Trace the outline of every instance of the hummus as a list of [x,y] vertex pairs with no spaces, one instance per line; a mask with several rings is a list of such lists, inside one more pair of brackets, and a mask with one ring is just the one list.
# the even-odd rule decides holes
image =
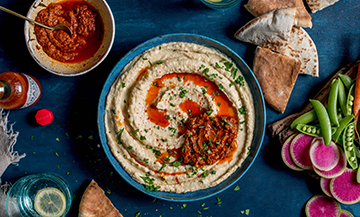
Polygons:
[[239,168],[248,155],[253,137],[254,125],[254,110],[253,99],[249,87],[240,71],[232,61],[225,55],[213,49],[193,43],[185,43],[173,42],[154,47],[142,53],[126,65],[110,89],[106,102],[105,121],[105,127],[109,146],[114,156],[134,180],[145,185],[146,189],[181,193],[198,190],[217,185],[226,179]]

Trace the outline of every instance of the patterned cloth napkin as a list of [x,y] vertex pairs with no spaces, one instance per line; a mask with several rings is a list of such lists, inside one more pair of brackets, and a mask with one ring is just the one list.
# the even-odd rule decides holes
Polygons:
[[16,166],[20,159],[26,156],[25,154],[19,155],[18,152],[13,150],[13,147],[16,143],[19,132],[14,132],[13,127],[14,123],[10,124],[8,129],[8,119],[9,111],[5,114],[2,108],[0,110],[0,217],[7,216],[5,204],[6,204],[6,195],[11,186],[11,183],[7,183],[1,184],[1,177],[4,172],[9,165],[14,163]]

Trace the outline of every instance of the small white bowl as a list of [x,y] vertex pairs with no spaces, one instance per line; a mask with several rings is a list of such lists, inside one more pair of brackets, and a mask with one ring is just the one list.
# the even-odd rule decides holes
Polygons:
[[[25,21],[24,33],[25,35],[26,45],[31,55],[34,59],[41,67],[50,72],[57,75],[64,76],[75,76],[84,74],[95,68],[98,65],[104,60],[110,51],[115,37],[115,22],[110,8],[105,0],[84,0],[95,8],[100,15],[103,22],[104,34],[101,45],[95,55],[86,60],[80,62],[72,63],[67,63],[58,61],[49,57],[43,50],[41,46],[38,42],[35,33],[33,24],[29,22]],[[51,3],[55,3],[60,2],[65,0],[35,0],[28,12],[27,17],[35,20],[36,17],[39,12]]]

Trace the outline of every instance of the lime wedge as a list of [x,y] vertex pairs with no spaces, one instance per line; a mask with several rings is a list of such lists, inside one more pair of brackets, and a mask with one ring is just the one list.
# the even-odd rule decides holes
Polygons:
[[45,188],[38,191],[38,192],[35,197],[34,203],[34,207],[37,213],[42,216],[45,217],[58,217],[64,214],[66,207],[66,200],[64,194],[59,190],[55,188]]

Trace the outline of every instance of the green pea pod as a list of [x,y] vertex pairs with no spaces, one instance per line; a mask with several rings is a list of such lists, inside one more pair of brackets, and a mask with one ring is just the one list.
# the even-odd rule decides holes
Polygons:
[[358,163],[355,148],[356,148],[354,144],[355,126],[355,122],[350,122],[346,127],[343,134],[343,147],[346,158],[349,164],[353,169],[357,169],[358,167]]
[[313,105],[314,109],[319,121],[321,130],[322,136],[324,140],[325,145],[328,146],[331,144],[331,136],[332,138],[331,129],[331,125],[329,116],[326,109],[322,103],[320,101],[316,100],[310,100],[311,104]]
[[340,136],[347,125],[354,119],[354,115],[350,114],[352,115],[349,115],[340,120],[339,125],[339,126],[334,134],[333,134],[332,138],[337,144],[339,141]]
[[306,124],[311,122],[317,120],[317,118],[316,114],[314,110],[312,110],[310,111],[305,113],[300,116],[293,121],[291,125],[290,124],[291,129],[295,129],[298,124]]
[[341,110],[342,114],[346,116],[347,113],[346,108],[346,104],[347,98],[345,88],[343,82],[340,80],[339,79],[338,86],[339,84],[338,95],[338,100]]
[[[321,132],[321,128],[318,126],[314,125],[298,124],[296,127],[297,130],[302,133],[312,136],[317,137],[321,137],[323,136]],[[337,129],[337,127],[331,127],[331,133],[332,135],[336,133]]]
[[352,80],[349,76],[343,74],[339,74],[339,76],[341,80],[348,90],[349,90],[351,86],[353,81]]
[[339,88],[339,81],[336,79],[334,79],[333,84],[332,82],[331,88],[329,93],[327,109],[329,115],[330,121],[333,125],[338,126],[339,124],[337,113],[338,92]]
[[353,110],[354,98],[355,85],[353,84],[350,88],[348,94],[346,104],[346,113],[347,111],[346,115],[348,115],[353,114]]

